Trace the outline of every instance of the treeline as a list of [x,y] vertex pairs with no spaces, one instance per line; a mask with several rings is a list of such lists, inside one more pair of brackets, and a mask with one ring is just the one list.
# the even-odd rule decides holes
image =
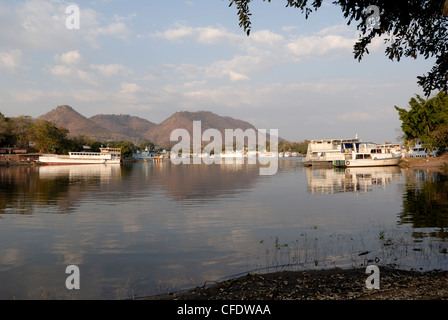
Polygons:
[[102,146],[106,147],[121,148],[123,157],[131,157],[136,150],[144,150],[147,146],[149,150],[154,150],[155,144],[149,141],[144,141],[137,145],[132,142],[126,141],[96,141],[86,136],[68,137],[69,130],[63,127],[58,126],[51,122],[43,120],[36,120],[29,116],[6,117],[0,112],[0,147],[11,147],[27,149],[31,152],[65,154],[69,152],[79,152],[84,150],[84,146],[89,146],[93,152],[99,152],[99,148]]
[[302,154],[306,154],[309,142],[309,140],[305,140],[301,142],[279,142],[278,147],[279,152],[297,152]]
[[417,95],[409,100],[409,109],[400,108],[395,105],[395,109],[398,111],[399,117],[402,122],[402,128],[404,144],[408,146],[412,146],[419,141],[426,147],[429,155],[433,150],[438,149],[440,153],[445,151],[448,145],[448,93],[441,91],[434,97],[426,100]]
[[[129,141],[97,141],[85,136],[69,137],[69,130],[65,128],[48,121],[42,120],[36,120],[29,116],[6,117],[0,112],[0,147],[13,147],[26,149],[32,152],[62,154],[68,154],[68,152],[79,152],[84,150],[84,146],[89,146],[93,152],[98,152],[101,146],[117,148],[122,148],[122,157],[131,157],[135,151],[147,148],[150,150],[160,151],[164,148],[154,149],[157,147],[150,141],[143,141],[137,145]],[[303,154],[307,153],[308,140],[300,142],[291,142],[279,141],[278,146],[279,152],[297,152]],[[267,142],[267,150],[270,150],[269,142]],[[224,144],[222,150],[226,149]],[[236,148],[234,143],[234,149]]]

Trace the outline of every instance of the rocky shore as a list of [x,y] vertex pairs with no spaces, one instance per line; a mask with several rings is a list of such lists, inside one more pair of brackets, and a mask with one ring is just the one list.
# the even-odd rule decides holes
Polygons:
[[265,274],[250,274],[211,285],[209,284],[185,292],[162,295],[144,298],[148,300],[448,300],[448,271],[438,271],[424,272],[400,270],[380,266],[380,289],[368,289],[365,282],[369,276],[364,269],[335,269],[315,271],[287,271]]

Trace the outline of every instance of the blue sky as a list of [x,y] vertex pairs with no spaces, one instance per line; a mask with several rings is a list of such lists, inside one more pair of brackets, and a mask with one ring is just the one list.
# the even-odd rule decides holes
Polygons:
[[[278,129],[281,137],[294,141],[322,138],[351,138],[357,135],[364,140],[377,142],[396,141],[400,124],[394,105],[405,107],[411,97],[422,92],[418,86],[416,77],[430,71],[433,61],[421,58],[392,62],[386,57],[381,39],[377,39],[370,47],[370,53],[359,63],[353,57],[353,45],[357,38],[356,26],[347,26],[338,7],[327,3],[306,20],[300,11],[285,6],[286,1],[261,2],[256,0],[252,6],[252,32],[249,38],[239,26],[235,7],[228,7],[228,0],[196,0],[142,1],[104,0],[71,2],[52,0],[2,1],[0,5],[0,111],[7,116],[29,115],[37,117],[63,104],[68,104],[87,117],[97,114],[131,114],[159,123],[178,110],[193,111],[205,110],[249,121],[259,129]],[[66,29],[66,7],[74,3],[80,7],[80,30]]]

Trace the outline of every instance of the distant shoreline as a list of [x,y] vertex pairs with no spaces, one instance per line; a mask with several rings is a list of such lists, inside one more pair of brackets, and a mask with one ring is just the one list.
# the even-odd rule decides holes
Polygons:
[[[434,171],[444,171],[448,170],[448,153],[443,155],[435,158],[404,158],[398,166],[402,168],[417,169],[426,169]],[[40,154],[28,154],[24,155],[6,155],[0,156],[0,167],[17,166],[37,166],[41,165],[34,160],[37,160]],[[22,160],[25,158],[30,158],[30,160]],[[125,162],[131,162],[130,160]]]

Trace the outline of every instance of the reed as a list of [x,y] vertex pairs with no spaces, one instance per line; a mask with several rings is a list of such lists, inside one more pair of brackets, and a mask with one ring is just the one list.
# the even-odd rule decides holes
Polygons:
[[374,236],[366,239],[364,234],[356,235],[347,235],[333,234],[325,236],[314,233],[301,233],[300,238],[289,243],[283,242],[277,237],[271,238],[272,244],[264,240],[260,241],[264,255],[264,259],[257,259],[257,261],[265,261],[265,265],[257,265],[252,271],[263,271],[268,272],[272,271],[339,268],[359,268],[372,263],[385,266],[411,270],[421,270],[448,269],[448,246],[447,242],[434,237],[416,238],[416,234],[411,230],[385,229],[380,231]]

